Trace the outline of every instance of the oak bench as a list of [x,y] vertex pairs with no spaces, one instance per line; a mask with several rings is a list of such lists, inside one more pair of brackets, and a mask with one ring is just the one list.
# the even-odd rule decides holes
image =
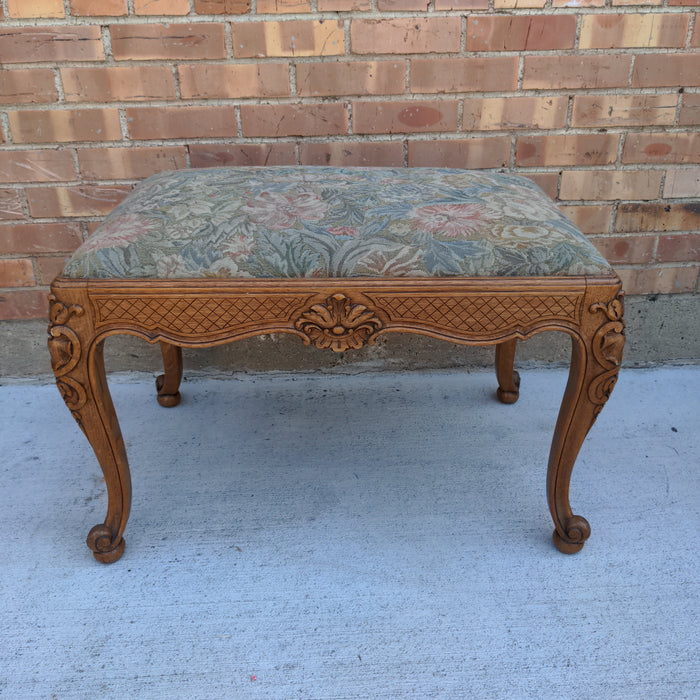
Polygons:
[[182,371],[181,348],[211,346],[259,334],[292,333],[305,343],[339,352],[356,349],[388,332],[413,332],[461,344],[494,345],[499,400],[512,404],[518,397],[519,376],[512,368],[517,341],[543,331],[559,330],[572,339],[571,368],[550,452],[547,489],[556,546],[567,554],[580,550],[591,531],[586,520],[572,512],[569,502],[569,480],[580,446],[616,382],[624,347],[623,300],[619,278],[590,242],[531,181],[511,175],[443,169],[378,169],[300,167],[242,168],[167,171],[141,182],[74,254],[51,286],[49,340],[52,365],[61,395],[93,448],[106,480],[108,506],[105,521],[91,529],[87,542],[97,560],[108,563],[121,557],[131,498],[130,474],[124,445],[106,381],[103,359],[103,341],[113,334],[130,334],[161,345],[165,370],[157,381],[157,399],[164,407],[177,405]]

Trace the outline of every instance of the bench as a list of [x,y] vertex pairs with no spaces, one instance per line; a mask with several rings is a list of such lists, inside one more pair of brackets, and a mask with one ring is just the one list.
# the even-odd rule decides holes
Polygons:
[[519,378],[513,367],[516,342],[543,331],[563,331],[573,339],[570,373],[554,434],[547,476],[547,491],[556,548],[569,554],[580,550],[591,532],[587,520],[570,510],[569,479],[582,442],[610,394],[618,375],[624,342],[623,299],[619,278],[588,240],[531,181],[511,175],[443,169],[378,169],[299,167],[189,169],[162,173],[141,182],[74,254],[51,286],[49,340],[52,366],[61,395],[92,446],[105,477],[109,503],[105,521],[91,529],[87,542],[98,562],[110,563],[121,557],[131,498],[130,475],[125,448],[107,385],[103,359],[103,341],[113,334],[130,334],[161,345],[165,371],[157,380],[157,399],[164,407],[178,404],[183,348],[212,346],[259,334],[292,333],[306,344],[338,352],[357,349],[388,332],[413,332],[460,344],[494,345],[499,400],[510,404],[518,399]]

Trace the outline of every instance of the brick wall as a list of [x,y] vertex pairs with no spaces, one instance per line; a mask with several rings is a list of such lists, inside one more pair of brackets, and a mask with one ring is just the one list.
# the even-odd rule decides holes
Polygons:
[[630,294],[697,292],[700,239],[700,41],[699,0],[0,0],[0,319],[44,317],[47,286],[65,258],[140,179],[163,169],[238,164],[283,164],[427,166],[504,169],[531,177],[551,195],[617,267]]

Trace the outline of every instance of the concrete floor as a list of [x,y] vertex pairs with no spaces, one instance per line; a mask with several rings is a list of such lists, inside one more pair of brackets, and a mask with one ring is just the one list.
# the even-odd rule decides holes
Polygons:
[[124,558],[110,567],[96,563],[83,543],[88,529],[105,517],[105,493],[95,459],[53,385],[9,384],[0,387],[0,533],[0,695],[4,698],[577,698],[697,698],[700,681],[698,578],[700,411],[700,367],[627,370],[581,452],[572,484],[572,506],[591,521],[593,535],[582,552],[569,557],[554,550],[544,491],[548,447],[566,377],[563,371],[525,371],[520,402],[508,407],[493,400],[494,378],[486,372],[381,373],[350,376],[269,374],[187,381],[182,406],[166,410],[155,404],[151,378],[116,376],[111,386],[131,460],[135,496]]

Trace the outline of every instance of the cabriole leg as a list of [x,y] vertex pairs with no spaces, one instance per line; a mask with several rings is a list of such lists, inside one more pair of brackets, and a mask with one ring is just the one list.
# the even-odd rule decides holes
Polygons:
[[48,343],[55,377],[61,395],[93,449],[104,475],[108,494],[108,508],[105,522],[92,528],[87,538],[87,543],[97,561],[110,564],[120,558],[124,550],[123,534],[129,514],[131,499],[131,482],[125,447],[107,384],[103,358],[103,341],[93,344],[91,320],[79,294],[73,291],[60,300],[51,295],[49,336]]
[[180,402],[181,397],[179,391],[179,387],[182,379],[183,371],[182,351],[181,347],[177,346],[161,341],[160,344],[164,368],[164,374],[160,375],[156,378],[157,400],[160,405],[166,407],[172,407],[177,406]]
[[590,535],[590,527],[586,519],[573,513],[569,501],[569,487],[572,470],[582,443],[608,398],[615,384],[621,363],[624,344],[623,304],[622,295],[618,294],[612,301],[588,303],[584,316],[580,336],[572,336],[572,359],[568,381],[555,430],[550,456],[547,480],[547,487],[549,506],[555,525],[553,540],[557,548],[564,553],[579,552]]
[[517,342],[516,338],[498,344],[496,347],[495,358],[495,365],[497,378],[499,386],[497,390],[497,397],[503,403],[510,404],[514,403],[518,400],[519,394],[520,377],[517,371],[514,370],[514,360]]

